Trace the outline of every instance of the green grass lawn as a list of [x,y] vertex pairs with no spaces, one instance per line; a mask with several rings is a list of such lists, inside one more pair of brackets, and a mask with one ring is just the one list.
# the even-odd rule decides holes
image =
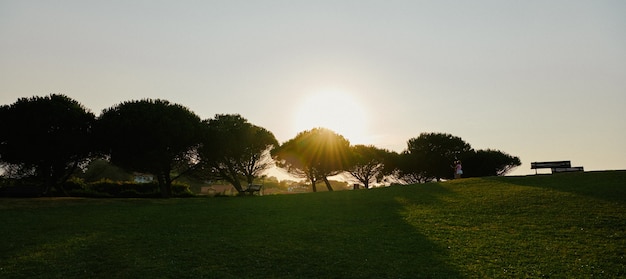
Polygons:
[[626,171],[613,171],[520,177],[492,177],[366,190],[252,197],[166,199],[0,199],[0,278],[505,278],[548,277],[555,278],[626,277]]

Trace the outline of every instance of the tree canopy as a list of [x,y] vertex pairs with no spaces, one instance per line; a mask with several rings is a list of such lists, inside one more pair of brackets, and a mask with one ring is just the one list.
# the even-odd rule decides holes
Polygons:
[[382,180],[383,176],[390,173],[390,164],[391,154],[388,150],[380,149],[371,145],[356,145],[351,147],[351,163],[349,168],[347,171],[367,189],[369,188],[370,183]]
[[469,177],[498,176],[504,175],[516,167],[521,165],[521,162],[519,158],[505,153],[498,150],[487,149],[485,150],[477,150],[466,155],[463,161],[464,176]]
[[131,171],[152,173],[156,176],[160,186],[162,197],[169,197],[171,193],[171,183],[176,177],[172,178],[172,172],[182,173],[192,169],[197,163],[197,149],[200,145],[203,126],[200,118],[185,107],[162,100],[145,99],[140,101],[128,101],[104,110],[97,121],[96,131],[100,144],[100,148],[109,156],[112,163],[123,168]]
[[446,133],[422,133],[416,138],[412,138],[408,140],[407,147],[405,154],[406,166],[413,170],[414,173],[420,173],[424,176],[426,180],[435,179],[438,181],[444,178],[448,179],[453,177],[453,171],[451,165],[454,161],[461,158],[473,150],[471,146],[460,138]]
[[313,192],[317,191],[316,184],[319,180],[323,180],[329,191],[334,190],[327,178],[346,171],[350,164],[350,142],[342,136],[326,128],[314,128],[314,129],[301,132],[292,139],[282,144],[279,148],[275,149],[272,155],[277,165],[295,176],[308,179],[312,186]]
[[39,180],[43,186],[43,193],[47,193],[53,187],[63,192],[62,182],[66,181],[80,163],[89,156],[93,148],[90,138],[92,126],[95,119],[93,114],[76,101],[64,95],[53,94],[44,97],[20,98],[13,104],[0,107],[0,160],[9,175],[20,176],[33,176]]
[[[89,180],[117,175],[113,173],[104,174],[103,170],[121,167],[126,173],[123,177],[128,177],[131,171],[154,175],[159,183],[161,195],[168,198],[171,194],[171,182],[182,175],[191,172],[203,174],[203,179],[223,180],[233,185],[240,193],[244,191],[243,182],[251,184],[274,164],[295,176],[309,181],[313,191],[317,191],[316,183],[323,180],[329,191],[333,190],[329,177],[347,172],[367,188],[374,182],[384,177],[408,183],[416,183],[453,178],[453,161],[462,160],[465,177],[504,175],[522,163],[519,158],[494,149],[474,150],[462,138],[444,133],[424,133],[407,141],[407,148],[400,154],[365,145],[352,146],[346,138],[326,128],[316,128],[298,133],[295,137],[280,145],[272,133],[267,129],[254,125],[238,114],[218,114],[212,119],[203,120],[184,106],[157,99],[124,102],[104,110],[97,118],[79,103],[63,95],[54,94],[44,97],[19,98],[14,104],[0,106],[0,165],[3,169],[3,176],[18,178],[26,177],[39,179],[43,191],[47,192],[53,187],[64,193],[62,185],[78,167],[90,166],[93,170],[82,177]],[[94,158],[94,152],[107,162],[97,160],[90,164],[80,164]]]
[[244,190],[241,184],[241,180],[245,180],[249,185],[263,172],[273,165],[269,153],[272,148],[278,146],[278,142],[272,133],[266,129],[252,124],[238,114],[217,114],[214,119],[205,120],[206,127],[206,133],[203,137],[203,144],[199,152],[203,167],[210,176],[227,181],[233,185],[241,194]]

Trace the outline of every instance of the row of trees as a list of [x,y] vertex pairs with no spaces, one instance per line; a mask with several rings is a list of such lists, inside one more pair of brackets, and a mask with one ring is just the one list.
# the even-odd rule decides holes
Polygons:
[[53,94],[45,97],[21,98],[12,104],[0,107],[0,163],[6,176],[14,178],[36,178],[41,183],[44,194],[54,188],[63,192],[61,184],[93,158],[104,158],[113,164],[127,170],[153,174],[157,178],[163,198],[171,196],[171,183],[183,175],[191,175],[227,181],[242,193],[244,189],[242,183],[250,184],[274,164],[297,177],[308,180],[315,192],[317,183],[321,181],[332,191],[328,177],[346,172],[366,187],[384,177],[412,183],[452,178],[451,162],[456,159],[464,160],[468,176],[502,175],[520,163],[519,159],[496,150],[474,150],[460,138],[440,133],[425,133],[408,141],[408,148],[400,154],[372,146],[358,145],[352,146],[344,137],[328,129],[320,128],[304,131],[281,145],[269,130],[250,123],[238,114],[218,114],[214,118],[203,120],[186,107],[163,100],[148,99],[121,103],[105,110],[97,117],[76,101],[64,95]]

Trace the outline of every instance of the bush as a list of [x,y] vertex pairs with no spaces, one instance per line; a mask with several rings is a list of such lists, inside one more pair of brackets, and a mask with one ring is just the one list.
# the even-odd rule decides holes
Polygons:
[[[70,196],[79,197],[104,198],[112,198],[116,197],[125,198],[156,198],[160,197],[160,189],[158,183],[138,183],[130,181],[113,181],[108,179],[104,179],[90,183],[85,183],[83,179],[74,177],[65,182],[62,186]],[[41,189],[40,184],[28,179],[11,179],[0,176],[0,196],[9,197],[36,197],[41,196]],[[175,181],[172,185],[172,196],[177,197],[193,197],[195,196],[191,190],[189,185]]]
[[[86,197],[110,197],[133,198],[155,198],[160,197],[160,189],[158,183],[139,183],[128,181],[124,181],[120,182],[104,179],[99,181],[87,184],[83,191],[73,191],[73,195],[76,195]],[[175,197],[191,197],[195,196],[190,190],[189,185],[175,182],[172,185],[172,195]]]
[[138,183],[126,181],[121,182],[117,182],[106,179],[105,179],[89,184],[88,185],[89,192],[101,194],[105,194],[106,196],[117,197],[153,197],[158,196],[159,192],[158,184],[152,183]]
[[62,184],[63,187],[68,193],[76,191],[84,190],[87,186],[83,179],[75,177],[72,177]]
[[41,186],[41,182],[33,177],[17,178],[1,177],[0,182],[0,188],[3,187],[14,187],[12,186],[19,187],[23,186],[28,187],[37,187]]
[[171,186],[172,186],[172,195],[175,197],[192,197],[196,195],[190,190],[190,186],[186,184],[177,182],[173,182]]
[[14,178],[0,177],[0,197],[40,197],[42,194],[41,184],[37,181],[31,178],[24,178],[18,179]]
[[70,196],[76,197],[95,198],[113,198],[113,196],[109,194],[100,192],[97,192],[90,189],[82,189],[80,190],[75,190],[71,192],[70,191]]

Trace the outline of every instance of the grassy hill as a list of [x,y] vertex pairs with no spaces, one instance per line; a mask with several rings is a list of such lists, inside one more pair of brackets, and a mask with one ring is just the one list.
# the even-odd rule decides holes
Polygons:
[[492,177],[366,190],[252,197],[169,199],[0,199],[0,278],[421,278],[510,278],[533,277],[580,278],[599,277],[626,277],[626,170],[522,177]]

